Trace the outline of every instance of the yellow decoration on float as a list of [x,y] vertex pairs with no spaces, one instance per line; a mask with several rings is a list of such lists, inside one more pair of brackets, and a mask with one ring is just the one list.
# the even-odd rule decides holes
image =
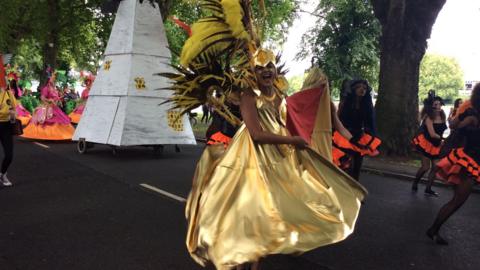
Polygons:
[[104,66],[104,70],[109,71],[109,70],[111,66],[112,60],[109,60],[105,61],[103,68]]
[[182,118],[179,111],[168,111],[167,115],[168,125],[170,127],[174,130],[178,132],[180,132],[184,131],[184,127]]
[[143,77],[137,77],[134,79],[136,86],[137,90],[142,90],[146,88],[146,86],[145,81]]

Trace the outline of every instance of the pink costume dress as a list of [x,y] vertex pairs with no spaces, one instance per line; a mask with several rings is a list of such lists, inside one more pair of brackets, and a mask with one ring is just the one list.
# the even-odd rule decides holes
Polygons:
[[79,123],[84,110],[86,105],[86,101],[87,101],[89,95],[90,87],[88,87],[84,89],[81,95],[81,99],[78,106],[77,106],[73,112],[69,114],[69,118],[70,118],[72,123],[77,124]]
[[42,105],[36,108],[33,114],[33,116],[30,122],[24,130],[23,137],[32,139],[51,140],[69,140],[73,137],[74,129],[70,122],[69,117],[55,104],[61,100],[58,92],[55,88],[54,82],[50,81],[41,89],[41,95]]
[[32,117],[29,111],[24,108],[20,102],[19,102],[16,107],[17,119],[19,119],[21,122],[23,126],[29,125],[28,124],[29,122]]

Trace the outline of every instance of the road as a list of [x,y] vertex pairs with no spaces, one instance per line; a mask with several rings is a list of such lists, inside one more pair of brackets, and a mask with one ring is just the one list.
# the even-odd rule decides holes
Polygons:
[[[111,270],[150,269],[160,270],[203,269],[190,258],[184,244],[186,225],[183,199],[187,197],[195,165],[204,146],[182,146],[181,153],[175,153],[173,146],[167,146],[161,157],[156,157],[151,149],[143,147],[121,148],[114,157],[109,147],[98,145],[83,155],[77,154],[73,142],[53,143],[17,140],[14,161],[8,176],[15,184],[13,188],[0,188],[0,270],[88,270],[92,269]],[[457,269],[468,270],[479,269],[480,259],[477,254],[480,249],[480,217],[479,212],[480,194],[473,194],[462,209],[451,218],[444,227],[443,233],[451,243],[444,247],[435,245],[423,235],[439,208],[451,195],[451,189],[437,188],[441,198],[425,197],[423,193],[411,194],[409,181],[363,174],[361,180],[370,192],[360,214],[355,233],[343,242],[314,250],[297,257],[281,255],[270,257],[262,261],[262,270],[313,269]]]

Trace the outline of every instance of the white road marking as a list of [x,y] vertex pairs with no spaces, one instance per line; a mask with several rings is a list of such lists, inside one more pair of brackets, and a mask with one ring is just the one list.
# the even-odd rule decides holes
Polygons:
[[186,202],[186,199],[184,198],[160,189],[156,187],[152,186],[148,184],[143,183],[139,185],[150,190],[156,192],[173,199],[178,201],[181,202]]
[[50,148],[50,147],[44,144],[37,142],[32,142],[35,144],[39,146],[47,149]]

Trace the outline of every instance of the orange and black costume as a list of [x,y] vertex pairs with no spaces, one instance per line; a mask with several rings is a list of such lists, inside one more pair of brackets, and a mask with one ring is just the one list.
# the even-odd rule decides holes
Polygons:
[[[345,127],[353,135],[352,139],[348,140],[342,137],[339,133],[334,131],[333,136],[333,156],[337,158],[340,163],[344,162],[348,160],[341,152],[348,154],[352,159],[352,163],[348,171],[351,176],[358,180],[363,160],[363,156],[367,155],[371,156],[375,156],[379,154],[378,148],[381,143],[380,139],[376,137],[375,117],[371,93],[371,88],[366,80],[352,80],[347,88],[343,92],[343,97],[339,107],[339,116],[340,120]],[[361,99],[359,107],[356,103],[356,95],[353,88],[358,84],[364,84],[367,88],[367,93]],[[349,165],[344,163],[339,166],[344,168]]]
[[[212,122],[208,129],[206,133],[207,145],[223,144],[225,148],[228,146],[231,140],[235,134],[239,127],[239,126],[234,125],[229,122],[217,112],[212,112]],[[230,112],[234,115],[239,119],[241,119],[241,115],[239,106],[232,103],[226,102],[225,105],[229,108]]]
[[[460,130],[465,139],[465,145],[452,149],[448,155],[439,161],[437,165],[438,169],[437,176],[442,179],[454,184],[459,184],[461,180],[460,176],[463,169],[470,177],[480,183],[480,124],[476,127],[467,127]],[[460,115],[459,114],[460,119],[468,115],[473,115],[480,121],[480,115],[472,108],[470,108]]]
[[[442,143],[442,139],[437,139],[431,137],[424,122],[423,121],[416,136],[413,138],[412,143],[417,151],[423,155],[431,159],[435,159],[439,158]],[[447,128],[446,123],[433,123],[433,126],[435,133],[442,137],[444,132]]]

